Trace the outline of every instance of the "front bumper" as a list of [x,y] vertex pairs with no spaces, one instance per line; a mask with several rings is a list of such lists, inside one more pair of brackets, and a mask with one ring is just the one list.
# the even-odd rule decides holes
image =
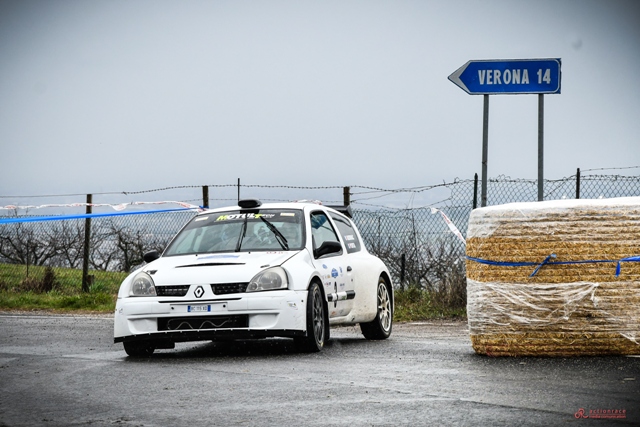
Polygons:
[[176,342],[244,338],[287,337],[305,336],[306,332],[306,291],[284,290],[226,295],[212,299],[198,300],[167,297],[132,297],[118,299],[114,319],[114,343],[147,340],[166,342]]

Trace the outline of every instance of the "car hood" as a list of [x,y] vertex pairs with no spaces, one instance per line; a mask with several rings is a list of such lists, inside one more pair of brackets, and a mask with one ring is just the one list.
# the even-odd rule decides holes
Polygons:
[[152,275],[155,285],[205,284],[222,283],[239,283],[248,282],[259,272],[269,267],[279,266],[300,251],[277,252],[251,252],[212,254],[189,255],[162,257],[146,265],[143,270]]

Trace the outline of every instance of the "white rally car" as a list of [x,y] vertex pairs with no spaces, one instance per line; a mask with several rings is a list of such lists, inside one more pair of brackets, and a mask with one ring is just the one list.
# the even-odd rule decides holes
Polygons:
[[175,342],[280,337],[291,337],[302,351],[313,352],[320,351],[329,338],[329,325],[359,325],[366,339],[387,339],[392,331],[393,303],[393,289],[389,271],[380,259],[368,253],[347,209],[335,209],[315,203],[298,202],[294,203],[261,204],[257,199],[240,200],[237,207],[207,210],[197,215],[176,235],[162,254],[152,252],[145,255],[146,264],[125,278],[119,290],[114,319],[114,342],[122,342],[128,356],[148,356],[158,349],[175,348]]

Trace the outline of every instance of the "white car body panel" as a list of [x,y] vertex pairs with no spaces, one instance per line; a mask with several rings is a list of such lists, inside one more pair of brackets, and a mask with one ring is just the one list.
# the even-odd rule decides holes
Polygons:
[[[392,295],[389,272],[382,261],[368,253],[363,243],[359,252],[349,253],[343,237],[337,232],[342,248],[342,254],[330,254],[314,260],[311,224],[309,213],[313,211],[329,212],[333,215],[340,214],[323,206],[299,203],[265,204],[259,208],[261,212],[270,209],[302,210],[305,220],[306,241],[303,248],[295,250],[276,250],[209,253],[162,256],[130,274],[123,282],[119,291],[114,320],[114,341],[119,342],[149,340],[173,342],[245,337],[254,338],[278,336],[298,337],[307,335],[307,289],[313,280],[322,284],[330,325],[353,324],[372,321],[377,315],[377,287],[381,275],[388,283]],[[260,272],[278,266],[285,270],[288,280],[288,289],[222,294],[215,295],[212,285],[246,283]],[[139,272],[146,272],[152,278],[157,291],[174,287],[189,287],[184,296],[130,296],[131,281]],[[207,211],[199,216],[213,216],[219,212],[239,210],[238,206]],[[359,232],[355,229],[356,237],[362,242]]]

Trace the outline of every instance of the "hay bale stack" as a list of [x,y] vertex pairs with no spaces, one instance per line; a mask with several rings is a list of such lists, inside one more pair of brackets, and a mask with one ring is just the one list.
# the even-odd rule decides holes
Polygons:
[[[475,209],[470,216],[467,240],[467,308],[472,346],[477,353],[490,355],[535,356],[612,355],[640,354],[640,263],[633,259],[620,262],[620,275],[615,276],[619,260],[640,256],[640,197],[599,200],[568,200],[532,203],[518,203]],[[546,258],[548,263],[539,267]]]

